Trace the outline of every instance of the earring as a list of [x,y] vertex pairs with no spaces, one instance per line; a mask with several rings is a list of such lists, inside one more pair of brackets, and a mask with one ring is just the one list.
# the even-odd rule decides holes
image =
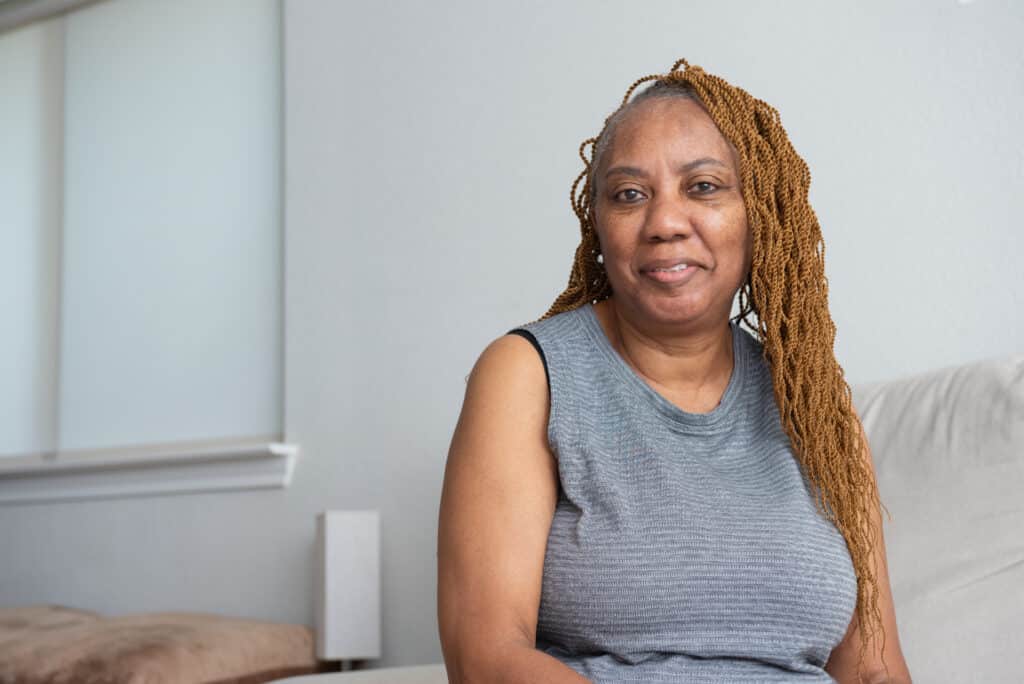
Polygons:
[[602,253],[598,253],[596,257],[596,262],[599,264],[604,264],[604,258]]

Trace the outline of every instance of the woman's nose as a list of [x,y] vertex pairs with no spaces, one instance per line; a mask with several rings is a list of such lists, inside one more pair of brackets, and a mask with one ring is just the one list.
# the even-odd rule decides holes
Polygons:
[[650,202],[644,226],[645,237],[652,240],[669,241],[681,236],[686,237],[693,233],[692,220],[693,216],[685,198],[674,196],[663,196]]

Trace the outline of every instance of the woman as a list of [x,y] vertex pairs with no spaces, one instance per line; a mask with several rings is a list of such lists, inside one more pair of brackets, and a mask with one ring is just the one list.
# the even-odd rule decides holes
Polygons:
[[[583,233],[568,286],[543,317],[491,342],[474,366],[449,455],[440,510],[438,612],[441,640],[450,678],[454,682],[911,681],[898,643],[872,459],[846,383],[832,352],[835,329],[828,310],[821,233],[808,199],[809,171],[788,140],[774,108],[682,59],[667,73],[634,82],[600,134],[580,146],[585,166],[570,194]],[[631,100],[632,91],[646,81],[655,81]],[[737,292],[741,314],[729,319]]]

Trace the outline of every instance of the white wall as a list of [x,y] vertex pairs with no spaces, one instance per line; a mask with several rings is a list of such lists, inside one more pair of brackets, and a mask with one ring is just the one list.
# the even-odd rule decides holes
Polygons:
[[293,486],[283,491],[0,508],[0,603],[59,602],[114,612],[165,609],[207,610],[285,620],[311,621],[313,514],[325,508],[380,508],[383,534],[384,665],[440,661],[435,612],[437,502],[448,443],[472,363],[489,340],[543,312],[565,283],[578,235],[567,192],[579,168],[576,146],[595,132],[632,80],[685,57],[774,104],[814,174],[813,202],[823,226],[840,361],[853,381],[872,380],[1020,350],[1024,334],[1024,280],[1015,261],[1024,244],[1017,218],[1024,213],[1022,135],[1015,123],[1022,108],[1024,9],[1008,0],[848,3],[662,2],[631,6],[607,2],[390,2],[366,4],[292,0],[286,3],[286,437],[304,447]]

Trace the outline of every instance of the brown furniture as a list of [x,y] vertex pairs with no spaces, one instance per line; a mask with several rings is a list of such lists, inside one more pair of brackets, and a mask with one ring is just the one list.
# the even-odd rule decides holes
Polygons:
[[256,684],[290,676],[323,671],[314,656],[312,631],[307,626],[266,622],[195,613],[166,613],[107,617],[94,613],[56,606],[33,606],[29,607],[0,609],[0,681],[24,684]]

